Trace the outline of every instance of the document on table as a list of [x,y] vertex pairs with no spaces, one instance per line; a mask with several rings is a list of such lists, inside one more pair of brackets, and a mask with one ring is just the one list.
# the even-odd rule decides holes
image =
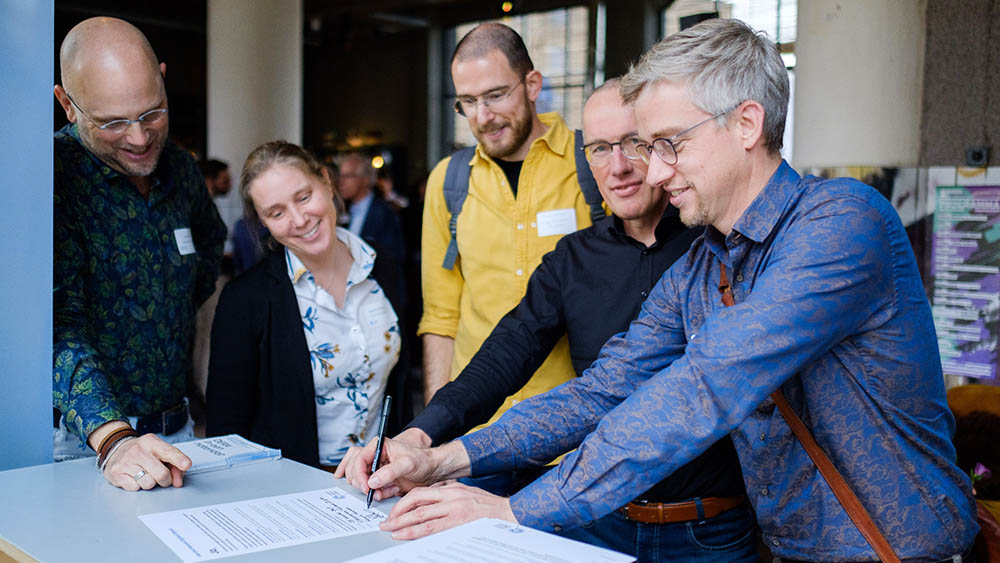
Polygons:
[[363,501],[352,496],[339,487],[144,515],[138,518],[185,562],[202,561],[324,540],[378,530],[378,524],[387,517],[384,512],[374,509],[366,509]]
[[352,560],[348,563],[627,563],[635,561],[634,557],[606,549],[586,544],[497,519],[481,519],[451,529]]

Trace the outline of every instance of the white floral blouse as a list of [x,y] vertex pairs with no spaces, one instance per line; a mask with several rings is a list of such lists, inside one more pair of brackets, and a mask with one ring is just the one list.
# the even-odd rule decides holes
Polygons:
[[337,228],[337,238],[348,246],[353,262],[348,275],[343,309],[338,308],[333,297],[316,283],[313,276],[294,253],[285,249],[288,271],[298,303],[313,373],[320,462],[325,465],[337,465],[351,446],[365,444],[369,438],[377,435],[381,404],[389,374],[399,359],[401,341],[397,315],[381,288],[371,275],[376,252],[358,237],[343,228]]

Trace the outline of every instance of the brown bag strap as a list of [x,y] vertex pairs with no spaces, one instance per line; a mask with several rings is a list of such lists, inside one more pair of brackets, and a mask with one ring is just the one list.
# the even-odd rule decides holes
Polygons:
[[[798,415],[793,411],[779,386],[770,396],[781,414],[812,460],[855,525],[871,546],[881,561],[889,563],[899,563],[899,559],[865,508]],[[725,266],[720,261],[720,280],[719,289],[722,301],[727,307],[735,304],[730,285],[727,278]]]

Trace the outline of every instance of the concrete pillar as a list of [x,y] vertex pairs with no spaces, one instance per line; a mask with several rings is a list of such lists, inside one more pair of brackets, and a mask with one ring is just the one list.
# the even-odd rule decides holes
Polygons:
[[302,0],[208,0],[207,5],[207,119],[207,156],[224,160],[230,164],[235,187],[225,202],[238,209],[239,202],[237,186],[239,173],[248,152],[261,143],[277,139],[298,143],[302,142],[302,31],[303,21]]
[[[230,233],[242,214],[238,177],[248,153],[262,143],[279,139],[302,144],[303,26],[302,0],[207,0],[207,157],[220,159],[229,163],[234,186],[227,196],[217,198],[216,203]],[[203,396],[207,380],[209,353],[209,333],[221,286],[220,282],[215,293],[198,311],[193,358],[195,387]],[[232,246],[227,240],[226,251],[230,253]]]
[[797,55],[794,115],[794,146],[793,165],[797,168],[847,166],[914,166],[918,163],[923,79],[926,0],[842,0],[835,2],[820,0],[801,0],[798,5]]

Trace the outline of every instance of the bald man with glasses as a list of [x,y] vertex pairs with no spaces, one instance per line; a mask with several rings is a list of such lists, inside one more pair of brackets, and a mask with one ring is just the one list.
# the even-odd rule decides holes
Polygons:
[[97,455],[97,467],[110,484],[132,491],[162,486],[180,486],[190,460],[170,443],[194,438],[185,391],[192,367],[195,309],[213,292],[226,232],[194,160],[186,151],[168,141],[169,111],[164,83],[165,65],[159,62],[143,33],[123,20],[102,17],[85,20],[70,30],[60,49],[61,82],[53,90],[70,123],[54,134],[54,456],[57,461]]

